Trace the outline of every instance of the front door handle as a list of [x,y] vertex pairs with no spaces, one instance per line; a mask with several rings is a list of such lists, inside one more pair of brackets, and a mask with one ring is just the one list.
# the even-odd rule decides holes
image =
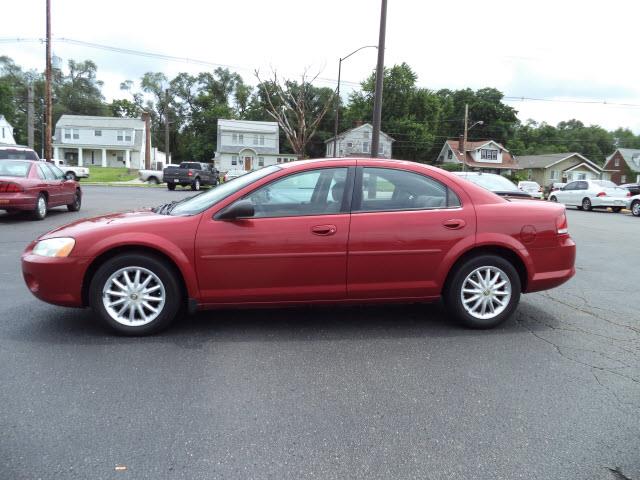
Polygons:
[[443,222],[443,226],[448,229],[455,230],[460,229],[466,226],[466,222],[464,220],[460,219],[450,219]]
[[334,235],[337,231],[337,227],[334,225],[316,225],[318,226],[313,226],[311,229],[312,233],[316,235],[325,236]]

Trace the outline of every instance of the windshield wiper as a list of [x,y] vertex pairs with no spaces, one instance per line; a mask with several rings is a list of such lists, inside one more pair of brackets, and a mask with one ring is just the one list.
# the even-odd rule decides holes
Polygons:
[[168,215],[171,210],[178,202],[179,201],[172,201],[172,202],[164,204],[161,205],[152,209],[154,212],[163,215]]

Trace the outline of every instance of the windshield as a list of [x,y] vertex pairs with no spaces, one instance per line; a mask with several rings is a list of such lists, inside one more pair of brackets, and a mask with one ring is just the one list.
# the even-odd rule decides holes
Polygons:
[[11,177],[26,177],[30,169],[31,163],[22,161],[2,161],[0,164],[0,176]]
[[480,175],[468,175],[460,176],[463,178],[482,187],[491,191],[518,191],[517,187],[512,182],[506,178],[498,175],[490,174],[484,174]]
[[223,199],[252,183],[274,172],[281,169],[277,166],[270,166],[259,170],[254,171],[224,183],[208,191],[185,200],[175,205],[171,210],[170,215],[193,215],[201,212]]
[[0,159],[21,160],[40,160],[37,156],[34,151],[26,149],[2,148],[0,150]]

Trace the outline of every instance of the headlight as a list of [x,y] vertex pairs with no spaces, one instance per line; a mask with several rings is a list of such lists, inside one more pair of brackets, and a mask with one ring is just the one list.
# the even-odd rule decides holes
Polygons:
[[46,257],[68,257],[72,250],[75,244],[75,240],[72,238],[64,238],[52,238],[39,241],[35,246],[33,250],[33,254]]

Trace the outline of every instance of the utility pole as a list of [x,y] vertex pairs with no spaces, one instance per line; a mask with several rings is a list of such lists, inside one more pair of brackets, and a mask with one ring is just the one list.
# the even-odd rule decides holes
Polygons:
[[32,150],[34,147],[34,94],[33,83],[30,83],[28,87],[27,94],[27,127],[28,141],[28,145]]
[[171,164],[170,157],[170,140],[169,136],[170,132],[169,127],[169,89],[165,89],[165,107],[164,111],[165,123],[165,157],[167,164]]
[[464,128],[462,148],[462,171],[465,171],[466,163],[466,147],[468,131],[468,104],[465,104]]
[[151,169],[151,141],[150,120],[150,116],[149,112],[145,111],[141,114],[145,123],[145,169]]
[[340,97],[340,88],[341,72],[341,68],[342,58],[339,59],[338,83],[337,88],[336,107],[334,127],[333,155],[335,159],[337,156],[337,143],[339,123],[339,111],[341,98]]
[[371,158],[377,158],[379,151],[379,141],[381,125],[382,101],[383,86],[384,66],[384,56],[385,46],[386,24],[387,0],[382,0],[381,6],[380,27],[378,50],[378,58],[376,72],[376,83],[374,103],[372,140],[371,145]]
[[46,61],[45,84],[45,97],[46,107],[45,112],[46,118],[45,139],[45,144],[44,149],[45,159],[50,160],[52,157],[51,145],[52,131],[52,105],[51,82],[52,78],[51,63],[51,0],[46,0]]

